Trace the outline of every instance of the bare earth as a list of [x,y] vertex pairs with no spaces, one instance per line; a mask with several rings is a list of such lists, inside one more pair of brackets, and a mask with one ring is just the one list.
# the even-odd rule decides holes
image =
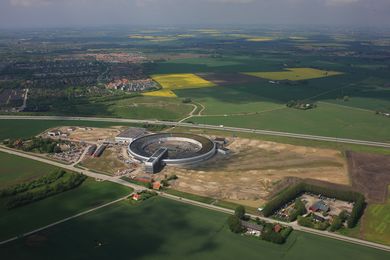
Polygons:
[[335,150],[306,147],[256,140],[236,138],[227,147],[233,152],[228,156],[219,155],[197,167],[187,168],[182,168],[166,167],[159,175],[165,175],[176,174],[179,178],[172,186],[172,188],[182,191],[229,201],[244,204],[250,206],[258,206],[264,202],[276,184],[286,177],[296,177],[304,179],[309,178],[333,183],[349,185],[349,180],[346,161],[340,152]]
[[78,141],[82,141],[86,142],[93,143],[107,139],[113,139],[121,132],[119,127],[105,128],[100,128],[82,127],[78,127],[73,131],[67,131],[68,127],[61,127],[60,130],[69,134],[68,138],[70,139],[68,140]]

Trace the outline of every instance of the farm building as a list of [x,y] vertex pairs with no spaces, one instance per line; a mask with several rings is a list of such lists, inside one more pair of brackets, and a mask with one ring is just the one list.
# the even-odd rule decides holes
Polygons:
[[103,144],[99,146],[96,150],[93,155],[95,157],[100,157],[101,155],[107,147],[107,145],[105,144]]
[[93,145],[89,146],[89,147],[86,154],[90,156],[92,156],[96,150],[97,148],[97,146],[96,145]]
[[115,141],[121,143],[129,143],[138,138],[147,134],[148,134],[147,130],[145,128],[131,127],[122,132],[117,136],[115,137]]
[[311,206],[310,206],[309,210],[314,211],[312,212],[316,212],[320,211],[323,212],[328,212],[330,209],[328,205],[322,200],[319,200],[316,202]]

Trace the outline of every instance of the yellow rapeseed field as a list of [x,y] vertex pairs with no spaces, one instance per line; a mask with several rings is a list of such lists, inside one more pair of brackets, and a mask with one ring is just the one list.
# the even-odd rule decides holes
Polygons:
[[200,88],[207,87],[211,87],[215,86],[215,84],[200,77],[194,74],[166,74],[164,75],[154,75],[153,74],[152,79],[159,83],[164,89],[168,89],[172,90],[179,89]]
[[253,72],[243,73],[245,74],[271,80],[289,80],[293,81],[302,80],[312,79],[325,77],[338,75],[343,74],[342,72],[330,71],[316,69],[310,68],[289,68],[284,71],[276,72]]
[[252,38],[248,38],[245,40],[252,42],[260,42],[271,41],[274,39],[270,37],[254,37]]
[[156,91],[144,93],[143,95],[148,96],[174,97],[177,97],[175,93],[171,90],[198,88],[211,87],[215,86],[215,84],[204,79],[194,74],[184,74],[175,74],[153,75],[152,79],[161,85],[163,89]]
[[160,90],[144,93],[142,94],[145,96],[150,96],[167,97],[177,97],[177,95],[172,91],[168,89],[162,89]]

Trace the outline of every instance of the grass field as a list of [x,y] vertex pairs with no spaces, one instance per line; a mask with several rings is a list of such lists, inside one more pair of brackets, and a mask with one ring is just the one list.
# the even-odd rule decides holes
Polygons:
[[118,184],[107,182],[97,182],[92,179],[88,178],[81,186],[54,196],[17,208],[10,210],[0,207],[0,239],[2,240],[24,233],[70,216],[94,207],[104,204],[131,193],[131,189]]
[[[390,245],[390,195],[389,193],[387,202],[383,204],[369,204],[366,209],[362,219],[359,227],[355,232],[346,234],[357,237],[365,239],[371,241],[384,244]],[[389,188],[390,191],[390,185]]]
[[376,116],[373,112],[357,110],[340,107],[336,105],[321,103],[316,109],[305,111],[286,108],[253,115],[198,117],[191,118],[190,121],[203,124],[210,124],[263,129],[296,133],[348,138],[378,141],[390,141],[390,120],[382,116]]
[[56,167],[50,165],[35,161],[12,155],[6,153],[0,152],[0,189],[14,185],[34,179],[40,177],[49,173],[57,169]]
[[[388,259],[389,253],[317,236],[296,232],[292,233],[286,244],[278,245],[252,238],[234,234],[229,231],[225,223],[228,215],[159,198],[153,198],[135,206],[127,202],[122,202],[70,221],[28,238],[19,240],[0,247],[0,254],[6,259],[45,259],[56,254],[56,259],[162,259],[235,259],[239,258],[252,259],[312,259],[314,254],[316,259],[323,260],[353,259],[374,260]],[[101,242],[103,246],[97,247],[97,241]]]
[[331,71],[320,70],[311,68],[289,68],[285,70],[287,71],[275,72],[249,72],[244,74],[272,80],[289,80],[293,81],[300,80],[305,80],[325,77],[334,76],[342,74],[341,72]]

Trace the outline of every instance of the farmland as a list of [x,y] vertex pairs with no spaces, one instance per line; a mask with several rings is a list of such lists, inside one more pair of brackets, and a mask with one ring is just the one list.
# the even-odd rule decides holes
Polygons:
[[172,90],[180,89],[193,88],[200,88],[211,87],[216,86],[212,83],[194,74],[168,74],[166,75],[153,75],[152,78],[161,85],[163,89],[153,92],[143,94],[146,95],[152,96],[173,97],[177,97]]
[[29,181],[42,176],[56,170],[56,168],[50,165],[27,159],[15,156],[0,152],[0,189],[21,183],[22,182]]
[[317,78],[333,76],[342,74],[343,73],[332,71],[325,71],[316,69],[308,68],[289,68],[285,70],[287,71],[277,72],[248,72],[245,74],[267,79],[274,80],[293,80],[291,81],[302,80],[313,79]]
[[[230,232],[226,225],[226,215],[196,207],[185,205],[155,197],[137,206],[132,206],[125,202],[118,203],[109,207],[68,222],[37,234],[0,247],[0,253],[7,258],[11,256],[15,259],[39,259],[52,255],[56,252],[63,252],[59,255],[57,254],[58,259],[68,259],[74,256],[74,248],[79,248],[78,257],[85,258],[104,259],[108,256],[118,259],[126,259],[130,251],[132,257],[146,259],[168,259],[184,257],[190,259],[213,259],[217,258],[236,259],[244,254],[246,259],[258,259],[260,255],[268,259],[306,259],[319,251],[323,252],[316,258],[321,259],[343,259],[348,258],[371,259],[387,259],[387,253],[338,241],[298,232],[292,234],[285,245],[276,245],[253,238],[237,235]],[[97,248],[96,241],[100,241],[103,245]],[[111,221],[114,219],[122,221]]]
[[375,242],[390,245],[390,239],[389,235],[390,233],[390,192],[389,192],[387,197],[387,201],[383,203],[372,203],[368,205],[362,218],[358,226],[351,230],[342,230],[341,232],[346,235]]

